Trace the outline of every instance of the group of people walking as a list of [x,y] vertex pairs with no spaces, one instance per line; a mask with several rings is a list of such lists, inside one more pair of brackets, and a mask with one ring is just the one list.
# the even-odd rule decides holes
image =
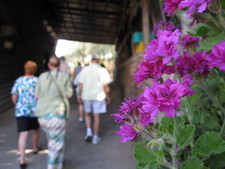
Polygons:
[[[73,94],[73,88],[70,76],[62,71],[60,71],[60,59],[55,56],[49,58],[48,66],[49,70],[43,73],[38,77],[34,76],[37,70],[37,64],[32,61],[27,61],[24,66],[24,71],[25,75],[17,78],[11,90],[12,100],[15,105],[15,114],[17,122],[18,134],[19,132],[18,144],[20,155],[19,162],[20,168],[26,168],[25,152],[27,139],[29,130],[32,130],[33,152],[35,155],[41,149],[38,145],[39,133],[39,124],[45,133],[46,133],[48,142],[48,169],[63,169],[64,151],[65,145],[66,123],[69,117],[70,112],[69,101]],[[82,104],[81,111],[85,111],[86,134],[84,138],[85,141],[92,141],[93,144],[98,144],[101,140],[99,136],[100,124],[100,114],[106,112],[106,104],[109,103],[109,88],[108,84],[111,82],[109,74],[107,70],[99,65],[98,64],[99,59],[94,55],[92,58],[92,64],[83,68],[79,73],[77,93],[77,100],[81,106]],[[91,112],[93,114],[94,120],[93,133],[91,124],[92,118]]]

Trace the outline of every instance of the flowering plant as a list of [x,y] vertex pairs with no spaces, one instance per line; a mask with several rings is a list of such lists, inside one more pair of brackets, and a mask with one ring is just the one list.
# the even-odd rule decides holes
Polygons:
[[[121,142],[135,141],[134,156],[137,162],[137,169],[156,169],[160,168],[179,169],[221,169],[225,167],[225,111],[224,107],[225,103],[225,31],[225,24],[224,20],[225,14],[225,0],[165,0],[163,7],[168,16],[172,16],[181,11],[187,13],[187,18],[192,19],[191,26],[195,26],[196,30],[188,33],[181,33],[182,29],[175,26],[170,22],[164,21],[155,26],[154,32],[156,36],[146,48],[145,52],[144,59],[138,66],[138,70],[134,75],[134,82],[138,83],[139,88],[147,79],[151,78],[153,85],[145,87],[144,93],[136,98],[128,98],[121,104],[119,113],[113,114],[115,122],[123,124],[116,133],[121,136]],[[174,78],[164,78],[169,76]]]

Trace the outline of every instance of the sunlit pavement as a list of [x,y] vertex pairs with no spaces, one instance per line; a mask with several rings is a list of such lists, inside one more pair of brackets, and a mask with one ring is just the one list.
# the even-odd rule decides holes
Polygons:
[[[85,127],[84,123],[78,122],[78,109],[75,97],[71,98],[71,115],[68,121],[67,126],[66,144],[65,155],[65,160],[64,169],[135,169],[135,161],[133,160],[132,149],[132,145],[129,143],[120,143],[119,137],[113,133],[120,128],[114,123],[113,118],[109,115],[118,111],[119,100],[118,97],[118,93],[114,88],[111,93],[111,103],[108,107],[108,113],[103,115],[102,116],[102,123],[100,135],[102,139],[101,143],[96,145],[92,145],[91,143],[87,143],[83,140],[85,133]],[[0,113],[0,169],[15,169],[19,168],[18,159],[18,154],[17,141],[18,135],[16,125],[16,121],[14,117],[14,110],[12,109],[4,113]],[[41,132],[40,143],[42,150],[36,155],[32,153],[31,135],[29,135],[28,143],[26,151],[27,162],[28,164],[27,169],[45,169],[47,165],[47,143],[45,135],[43,132]]]

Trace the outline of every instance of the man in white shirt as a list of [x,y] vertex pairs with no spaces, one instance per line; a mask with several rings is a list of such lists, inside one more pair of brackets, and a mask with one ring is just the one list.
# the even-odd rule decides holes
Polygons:
[[[79,87],[78,102],[82,102],[83,99],[83,101],[85,114],[85,121],[87,130],[86,131],[85,141],[91,141],[92,138],[92,144],[98,144],[101,140],[99,136],[100,124],[100,114],[105,113],[106,113],[106,104],[110,102],[109,95],[108,96],[110,89],[108,84],[111,82],[110,76],[107,70],[99,65],[98,64],[99,60],[95,55],[93,56],[92,57],[92,62],[93,63],[88,66],[84,67],[80,73],[79,80]],[[94,126],[93,128],[94,132],[92,135],[91,122],[91,113],[93,113],[94,117]],[[92,137],[93,134],[93,139]]]

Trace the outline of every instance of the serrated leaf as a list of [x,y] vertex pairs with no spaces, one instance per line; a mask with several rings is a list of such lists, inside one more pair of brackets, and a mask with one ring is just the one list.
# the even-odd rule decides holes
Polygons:
[[215,130],[219,128],[220,128],[219,121],[220,121],[215,113],[210,113],[210,118],[208,118],[206,119],[205,128],[209,130]]
[[163,131],[167,132],[171,134],[173,134],[173,118],[168,117],[164,117],[161,119],[160,126],[160,130]]
[[225,152],[225,142],[222,138],[219,133],[215,132],[206,132],[205,134],[199,137],[195,144],[195,147],[193,152],[195,156],[196,155],[204,157],[208,157],[212,154],[219,154],[223,152]]
[[181,148],[183,148],[189,144],[191,139],[193,138],[195,129],[195,126],[187,125],[183,127],[178,129],[177,141],[177,145]]
[[218,35],[213,37],[210,37],[206,39],[205,40],[200,42],[200,48],[199,46],[198,51],[202,51],[203,50],[207,51],[211,51],[212,47],[217,44],[224,40],[225,40],[225,33],[223,32]]
[[192,96],[187,98],[188,103],[189,101],[189,106],[193,106],[191,107],[195,106],[195,103],[196,105],[199,101],[201,97],[201,93],[197,93],[193,95]]
[[196,35],[199,36],[203,36],[207,35],[207,33],[211,30],[209,26],[203,25],[201,25],[197,30]]
[[224,0],[220,0],[220,2],[223,10],[224,9],[225,11],[225,1]]
[[134,151],[134,157],[137,162],[138,162],[138,166],[142,166],[143,167],[147,165],[151,165],[155,163],[156,163],[156,157],[152,154],[150,150],[145,147],[145,146],[141,144],[137,144],[136,146],[135,144]]
[[208,116],[209,118],[208,112],[204,112],[200,110],[197,111],[196,110],[193,114],[194,116],[193,121],[194,119],[194,123],[199,124],[199,125],[204,124],[207,118]]
[[[173,134],[173,132],[174,126],[173,128],[174,122],[174,118],[168,117],[164,117],[161,119],[160,126],[160,130],[164,132],[166,132],[172,134]],[[184,125],[184,119],[180,118],[182,117],[177,117],[178,125],[179,127],[183,127]]]
[[200,159],[196,158],[192,158],[187,160],[186,160],[182,165],[181,169],[203,169],[204,168],[204,164]]
[[215,169],[223,169],[221,168],[225,167],[225,159],[224,161],[225,157],[225,153],[222,153],[222,154],[210,157],[210,158],[206,160],[205,164],[209,167]]

